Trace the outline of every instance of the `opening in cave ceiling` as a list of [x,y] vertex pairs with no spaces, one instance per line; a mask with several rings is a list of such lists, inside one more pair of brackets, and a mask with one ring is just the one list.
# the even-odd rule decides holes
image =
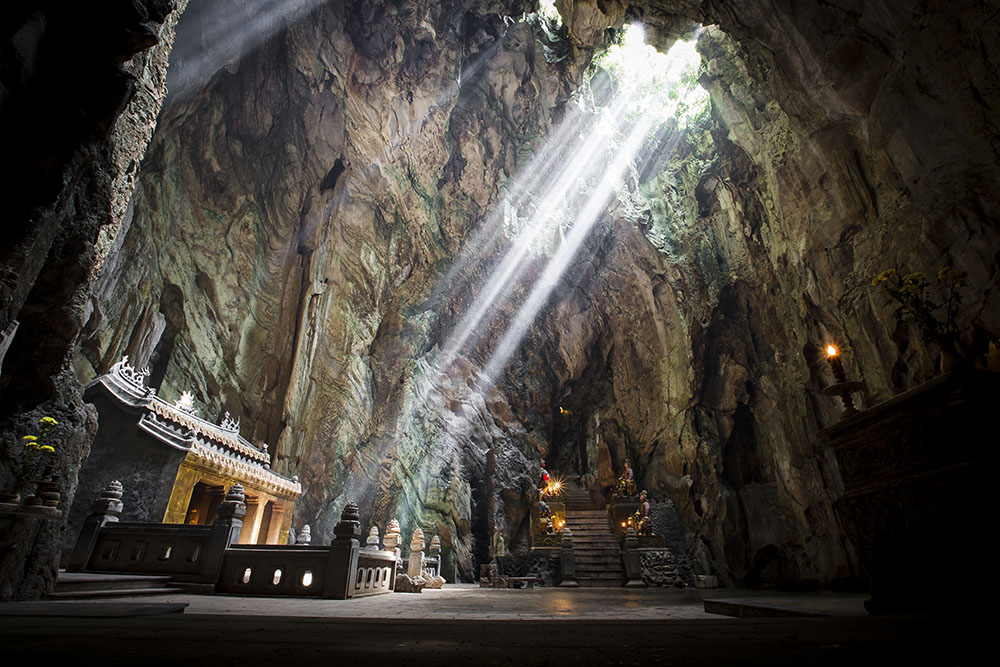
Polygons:
[[[620,42],[608,48],[596,61],[589,83],[576,95],[565,117],[518,175],[505,187],[506,193],[478,233],[495,235],[499,229],[511,242],[508,250],[486,281],[476,290],[478,295],[452,332],[436,362],[436,372],[445,372],[456,357],[471,350],[505,301],[516,299],[520,304],[498,344],[493,347],[484,369],[484,385],[494,383],[599,220],[607,214],[618,193],[641,166],[674,149],[675,142],[662,140],[665,126],[682,129],[708,114],[709,94],[696,81],[700,59],[693,42],[678,41],[665,55],[645,43],[642,24],[632,23],[623,30]],[[467,270],[482,239],[473,237],[441,283],[448,284]],[[540,272],[534,262],[540,258],[544,266]]]

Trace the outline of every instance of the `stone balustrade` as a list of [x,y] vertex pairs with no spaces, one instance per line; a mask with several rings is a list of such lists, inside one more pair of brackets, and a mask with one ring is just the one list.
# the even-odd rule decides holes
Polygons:
[[334,598],[341,599],[391,592],[395,589],[396,557],[394,552],[359,548],[360,524],[356,505],[349,503],[335,529],[335,538],[329,546],[291,545],[237,545],[245,510],[244,495],[241,485],[234,485],[219,509],[214,525],[155,524],[118,522],[117,517],[121,510],[121,485],[113,481],[96,502],[73,553],[68,570],[77,571],[169,575],[180,583],[201,586],[203,591],[242,595]]

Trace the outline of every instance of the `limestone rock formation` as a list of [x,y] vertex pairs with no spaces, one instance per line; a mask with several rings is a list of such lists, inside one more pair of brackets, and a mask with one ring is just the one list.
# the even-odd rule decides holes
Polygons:
[[[58,420],[54,473],[62,486],[64,507],[73,499],[78,471],[98,427],[95,410],[81,400],[81,386],[71,367],[74,347],[88,319],[95,324],[89,282],[113,235],[101,231],[113,229],[126,207],[165,92],[166,69],[176,21],[188,0],[138,0],[127,3],[97,6],[56,3],[7,3],[0,11],[3,45],[0,49],[0,134],[5,150],[5,222],[0,245],[0,332],[17,320],[19,327],[3,360],[0,397],[0,486],[7,487],[14,475],[22,447],[20,436],[33,432],[41,416]],[[16,551],[4,555],[3,568],[16,584],[0,592],[0,599],[35,599],[53,586],[62,538],[60,522],[33,523]]]
[[[557,0],[564,27],[524,15],[536,2],[352,0],[344,3],[296,3],[296,14],[262,14],[257,39],[194,71],[205,78],[179,94],[160,115],[131,206],[86,300],[80,290],[92,260],[55,281],[64,295],[77,294],[74,316],[51,319],[64,347],[83,330],[75,365],[83,380],[103,372],[123,354],[153,369],[151,381],[169,401],[188,388],[212,411],[237,415],[250,439],[271,443],[278,472],[300,475],[305,491],[295,517],[328,541],[340,506],[357,499],[367,522],[383,525],[398,515],[404,534],[421,525],[442,536],[444,569],[470,579],[484,561],[497,515],[511,529],[514,556],[526,552],[527,507],[539,459],[608,487],[628,456],[641,488],[670,501],[672,521],[682,527],[685,557],[696,573],[717,573],[724,584],[772,585],[859,575],[857,563],[830,508],[842,487],[835,463],[813,435],[839,412],[819,391],[831,382],[819,348],[832,338],[845,349],[849,374],[866,382],[869,403],[930,377],[935,353],[868,285],[884,268],[931,271],[949,265],[969,272],[970,292],[960,313],[969,347],[1000,331],[997,210],[998,19],[979,3],[855,2],[832,4],[667,0],[631,1]],[[475,342],[441,365],[450,338],[510,246],[501,204],[523,169],[580,99],[602,103],[585,88],[590,57],[627,20],[642,20],[661,49],[678,36],[698,34],[702,83],[712,95],[712,115],[686,129],[662,127],[650,158],[635,167],[550,293],[496,383],[483,370],[548,256],[541,251],[476,333]],[[211,23],[180,24],[181,41],[210,42]],[[65,251],[74,261],[92,251],[93,234]],[[243,2],[210,3],[235,17],[250,12]],[[22,294],[6,312],[31,317]]]
[[[404,526],[434,525],[465,578],[488,558],[488,529],[497,513],[511,526],[526,526],[526,498],[538,458],[609,485],[626,456],[634,461],[640,485],[672,499],[694,568],[719,573],[725,582],[767,583],[857,575],[857,567],[830,508],[841,487],[835,465],[812,435],[837,412],[818,392],[828,381],[816,347],[832,337],[849,346],[852,372],[865,378],[874,399],[929,376],[929,355],[868,291],[868,280],[886,265],[965,268],[983,296],[963,316],[995,332],[995,203],[985,185],[996,176],[996,156],[978,138],[996,134],[989,102],[997,84],[978,63],[979,45],[966,39],[941,58],[916,47],[926,39],[943,44],[980,14],[973,3],[932,12],[912,2],[891,12],[708,4],[557,2],[566,24],[563,35],[530,18],[516,22],[521,3],[508,3],[504,20],[481,2],[352,3],[315,10],[308,21],[293,22],[162,114],[119,257],[142,260],[107,264],[96,289],[106,319],[81,348],[94,372],[124,351],[150,359],[166,395],[188,386],[202,388],[201,401],[241,415],[255,438],[276,444],[278,469],[302,476],[301,518],[328,535],[339,504],[356,497],[378,523],[398,513]],[[636,171],[539,314],[500,383],[484,388],[482,365],[517,309],[503,303],[479,344],[441,371],[434,360],[505,248],[503,238],[477,236],[532,150],[557,126],[594,50],[628,17],[641,18],[664,45],[701,22],[702,82],[712,94],[713,116],[685,131],[661,130],[660,142],[677,147]],[[972,88],[957,88],[950,71],[972,67]],[[463,276],[446,273],[464,252]],[[948,137],[926,131],[947,121]]]

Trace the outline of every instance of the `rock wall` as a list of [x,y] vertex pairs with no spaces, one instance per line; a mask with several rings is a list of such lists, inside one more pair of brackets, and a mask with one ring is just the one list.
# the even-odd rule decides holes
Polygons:
[[[77,358],[78,373],[91,378],[127,352],[139,365],[149,363],[166,399],[191,388],[206,412],[240,414],[246,437],[271,443],[279,472],[299,475],[306,490],[295,517],[327,540],[342,505],[352,499],[380,527],[397,515],[407,536],[418,525],[441,536],[460,577],[470,577],[488,554],[488,536],[499,521],[515,554],[526,551],[527,500],[540,458],[606,488],[629,456],[642,486],[670,501],[685,532],[687,557],[696,571],[714,571],[724,583],[772,585],[861,574],[830,507],[842,488],[835,464],[813,435],[839,412],[819,391],[831,380],[818,348],[832,338],[845,347],[850,374],[867,382],[869,403],[930,376],[933,352],[868,288],[872,276],[888,266],[931,271],[948,264],[968,271],[972,290],[960,316],[983,331],[998,332],[996,195],[997,19],[976,3],[839,3],[607,2],[559,0],[564,30],[520,15],[528,3],[363,1],[316,6],[304,21],[276,16],[262,43],[214,72],[206,88],[178,99],[160,117],[130,213],[93,289],[97,305]],[[483,369],[527,285],[480,327],[478,341],[442,367],[442,350],[511,244],[498,232],[497,205],[544,140],[564,119],[591,56],[613,27],[640,17],[663,46],[701,22],[702,84],[712,93],[712,116],[685,132],[663,129],[660,146],[632,175],[555,288],[498,382],[488,382]],[[540,255],[525,273],[531,281],[545,268]]]
[[[96,412],[81,400],[81,386],[71,367],[75,344],[92,308],[87,288],[101,254],[99,238],[103,227],[111,227],[125,208],[165,90],[165,72],[176,19],[187,0],[148,0],[95,7],[52,2],[5,5],[0,12],[0,130],[5,148],[6,214],[0,249],[0,331],[17,321],[19,325],[3,360],[0,391],[0,487],[8,488],[17,474],[24,434],[36,434],[41,416],[55,417],[53,469],[63,491],[64,506],[73,499],[78,471],[96,431]],[[0,556],[0,599],[33,599],[52,588],[64,527],[54,522],[31,522],[23,540]]]

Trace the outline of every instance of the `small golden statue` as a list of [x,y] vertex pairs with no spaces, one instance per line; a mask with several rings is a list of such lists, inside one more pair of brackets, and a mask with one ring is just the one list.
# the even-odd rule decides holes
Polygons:
[[625,467],[624,471],[618,480],[618,495],[625,497],[632,497],[636,496],[638,492],[636,484],[634,480],[634,474],[631,467],[630,460],[626,459],[624,463]]
[[632,524],[635,528],[638,535],[653,535],[653,530],[650,514],[650,504],[647,497],[647,493],[644,489],[639,496],[639,507],[633,516]]

